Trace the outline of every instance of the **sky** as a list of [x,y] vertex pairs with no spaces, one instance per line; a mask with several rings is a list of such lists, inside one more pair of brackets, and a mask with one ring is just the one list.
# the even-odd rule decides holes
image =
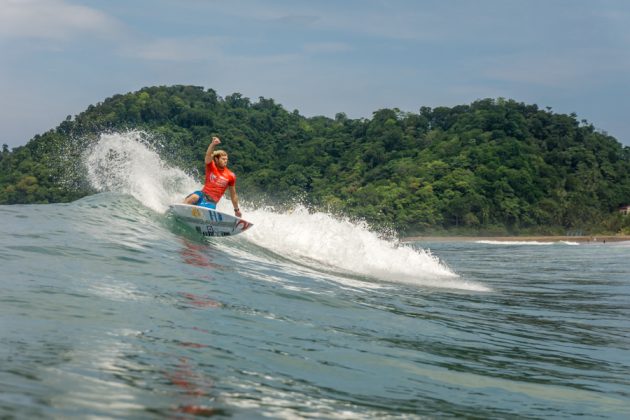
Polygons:
[[271,98],[290,111],[297,110],[306,117],[344,112],[349,118],[370,118],[377,109],[392,108],[417,113],[421,107],[466,105],[478,99],[500,97],[551,108],[556,113],[573,113],[630,147],[630,0],[191,0],[0,0],[0,145],[19,146],[89,107],[117,94],[136,91],[146,86],[184,84],[213,88],[222,98],[236,92],[255,101],[260,97]]

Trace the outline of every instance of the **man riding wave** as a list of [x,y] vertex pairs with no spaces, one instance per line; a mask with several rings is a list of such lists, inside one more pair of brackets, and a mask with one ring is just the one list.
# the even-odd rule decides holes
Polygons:
[[237,217],[241,217],[242,214],[239,208],[238,196],[235,189],[236,178],[235,174],[227,168],[228,154],[222,150],[215,150],[215,147],[222,142],[218,137],[213,137],[205,155],[205,183],[202,190],[193,192],[185,198],[184,203],[216,209],[216,205],[223,196],[228,188],[230,193],[230,198],[234,207],[234,212]]

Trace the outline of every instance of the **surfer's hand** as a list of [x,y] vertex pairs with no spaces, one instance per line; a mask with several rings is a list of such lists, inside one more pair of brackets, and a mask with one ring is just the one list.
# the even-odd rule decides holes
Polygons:
[[242,214],[240,210],[240,208],[239,210],[238,208],[234,210],[235,215],[240,218],[241,216],[242,218]]
[[217,145],[221,143],[221,140],[217,137],[216,136],[212,138],[212,143],[213,145]]

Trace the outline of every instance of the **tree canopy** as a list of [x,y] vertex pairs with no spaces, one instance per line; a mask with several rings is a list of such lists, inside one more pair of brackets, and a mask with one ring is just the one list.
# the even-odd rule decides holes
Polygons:
[[630,229],[630,221],[617,213],[618,206],[630,204],[630,149],[573,114],[567,115],[506,99],[484,99],[453,107],[421,107],[417,113],[402,112],[398,109],[379,109],[369,118],[351,119],[341,112],[333,118],[318,116],[309,118],[283,108],[272,99],[260,98],[254,102],[238,93],[221,98],[214,90],[193,86],[147,87],[135,92],[113,96],[74,117],[69,116],[59,126],[10,151],[5,144],[0,155],[0,204],[68,202],[92,192],[79,171],[69,174],[67,162],[77,156],[101,132],[134,128],[156,133],[161,138],[162,153],[183,169],[203,172],[203,157],[210,137],[215,134],[229,140],[231,167],[238,173],[241,196],[262,194],[278,202],[288,202],[298,197],[315,208],[323,208],[392,227],[405,234],[456,228],[480,231],[513,232],[525,231],[552,232],[567,229],[618,231]]

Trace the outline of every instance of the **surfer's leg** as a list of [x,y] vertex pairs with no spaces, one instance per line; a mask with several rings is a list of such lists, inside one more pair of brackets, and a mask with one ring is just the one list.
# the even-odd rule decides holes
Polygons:
[[196,205],[198,205],[201,200],[203,196],[203,194],[199,191],[195,191],[187,196],[184,201],[185,204]]

